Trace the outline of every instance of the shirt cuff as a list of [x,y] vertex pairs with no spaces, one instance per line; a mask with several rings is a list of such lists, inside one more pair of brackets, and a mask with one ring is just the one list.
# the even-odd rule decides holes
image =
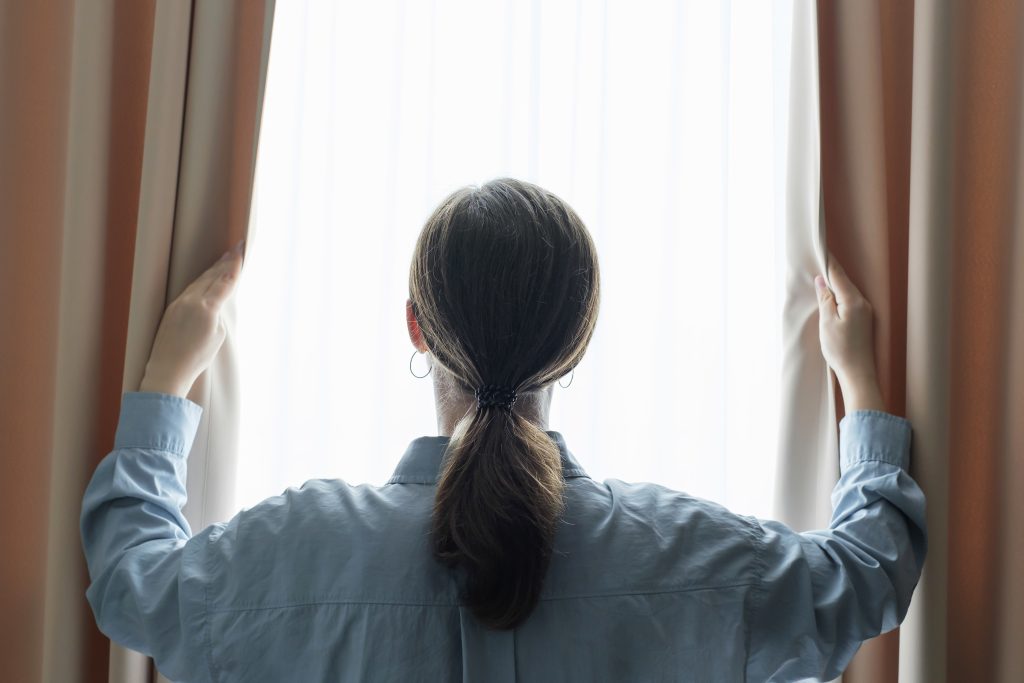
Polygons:
[[894,465],[906,470],[909,465],[909,452],[912,432],[910,423],[907,419],[878,410],[858,410],[844,416],[839,424],[840,434],[840,463],[842,471],[857,463],[867,461],[880,461]]
[[134,448],[139,449],[153,449],[187,456],[191,449],[203,410],[201,406],[185,398],[156,392],[125,392],[122,396],[121,411],[114,442],[114,449]]

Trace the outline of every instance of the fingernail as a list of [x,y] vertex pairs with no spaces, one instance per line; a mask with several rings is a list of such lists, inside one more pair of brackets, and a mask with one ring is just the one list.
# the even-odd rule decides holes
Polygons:
[[233,251],[237,253],[241,253],[244,246],[245,241],[246,241],[244,237],[243,239],[238,242],[233,248],[232,251]]
[[821,275],[817,275],[814,280],[815,284],[818,289],[825,289],[825,280]]
[[232,250],[228,250],[219,258],[218,262],[226,260],[232,255]]

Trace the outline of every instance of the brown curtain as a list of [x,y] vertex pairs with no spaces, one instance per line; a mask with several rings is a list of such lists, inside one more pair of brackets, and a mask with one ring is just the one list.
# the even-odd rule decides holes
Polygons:
[[[136,391],[164,306],[226,249],[246,234],[274,0],[178,0],[70,2],[4,0],[0,6],[0,289],[0,353],[3,382],[0,404],[0,653],[4,681],[113,681],[131,683],[154,680],[151,660],[111,644],[96,628],[84,594],[88,582],[78,526],[83,491],[90,475],[112,444],[122,391]],[[237,417],[233,306],[228,305],[228,336],[214,366],[198,380],[189,397],[205,408],[190,460],[186,516],[194,531],[232,516]]]
[[914,429],[911,472],[927,493],[930,554],[908,618],[898,631],[866,643],[844,675],[844,681],[911,681],[923,683],[1024,680],[1024,587],[1024,289],[1024,109],[1024,3],[1017,0],[847,0],[817,0],[820,74],[821,164],[827,243],[876,310],[876,358],[888,411],[909,417]]

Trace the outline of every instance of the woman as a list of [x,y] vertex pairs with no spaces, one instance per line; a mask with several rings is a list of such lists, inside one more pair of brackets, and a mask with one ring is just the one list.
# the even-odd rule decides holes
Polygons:
[[596,322],[599,300],[598,261],[593,242],[574,210],[553,194],[527,182],[500,179],[452,193],[428,219],[414,251],[406,311],[410,340],[431,361],[440,435],[413,439],[389,482],[381,487],[315,479],[192,536],[180,509],[185,501],[185,463],[202,409],[183,397],[217,351],[224,334],[217,314],[241,273],[241,253],[228,254],[172,303],[162,320],[139,392],[125,393],[114,450],[100,464],[84,496],[81,529],[92,582],[86,593],[101,630],[117,642],[153,656],[162,673],[180,681],[656,681],[784,681],[838,676],[863,640],[898,626],[905,614],[927,551],[923,494],[907,473],[911,429],[906,419],[883,412],[871,345],[872,309],[832,258],[828,267],[834,294],[818,276],[821,350],[840,381],[847,413],[840,424],[841,478],[833,492],[834,513],[830,529],[799,534],[779,523],[738,516],[715,504],[654,484],[592,481],[547,420],[553,382],[571,371],[584,355]]

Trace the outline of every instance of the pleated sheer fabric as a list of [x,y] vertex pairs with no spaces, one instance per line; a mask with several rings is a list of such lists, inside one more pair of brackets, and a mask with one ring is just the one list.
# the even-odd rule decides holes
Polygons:
[[[151,660],[111,644],[96,628],[84,595],[88,580],[77,526],[83,491],[98,462],[112,445],[121,392],[137,390],[164,307],[225,250],[246,235],[274,1],[117,3],[6,2],[0,14],[0,200],[0,355],[3,359],[3,390],[0,394],[0,538],[0,657],[5,681],[154,681]],[[228,336],[212,368],[198,380],[188,398],[205,407],[189,465],[187,519],[195,530],[232,515],[238,401],[233,303],[226,306]]]
[[908,417],[914,426],[911,472],[928,495],[929,555],[908,617],[898,632],[866,643],[843,677],[855,681],[1024,681],[1024,590],[1019,579],[1024,573],[1024,376],[1024,113],[1021,106],[1024,81],[1024,3],[1015,1],[887,0],[841,3],[818,0],[822,179],[828,246],[875,307],[877,367],[888,411]]
[[[584,360],[554,388],[550,422],[571,437],[593,477],[655,482],[770,518],[777,428],[786,224],[784,207],[790,81],[791,1],[733,3],[731,6],[702,0],[648,4],[555,0],[548,3],[379,0],[371,5],[297,1],[277,6],[245,276],[237,291],[239,332],[245,343],[239,360],[244,392],[237,508],[249,507],[287,486],[322,476],[382,484],[412,437],[435,433],[433,375],[418,381],[409,373],[412,350],[404,322],[410,259],[422,222],[452,189],[506,175],[539,184],[569,201],[593,235],[608,286],[602,290],[600,320]],[[815,314],[812,268],[803,269],[803,315]],[[816,333],[803,338],[803,354],[818,356],[818,382],[824,381]],[[420,355],[411,360],[416,375],[427,373],[427,359]]]

